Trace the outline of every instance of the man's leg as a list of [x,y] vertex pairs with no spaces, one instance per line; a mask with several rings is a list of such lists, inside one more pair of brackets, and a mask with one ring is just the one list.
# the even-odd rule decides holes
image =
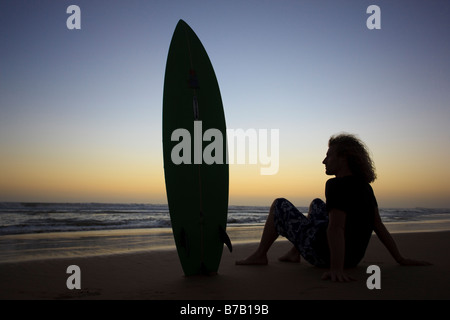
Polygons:
[[[308,213],[306,216],[307,219],[311,219],[311,217],[316,218],[323,219],[327,218],[323,215],[326,213],[325,208],[325,203],[320,199],[314,199],[310,204]],[[285,254],[278,259],[280,261],[284,262],[288,262],[299,263],[301,260],[301,255],[297,248],[295,246],[291,246],[293,247]]]
[[267,253],[270,248],[274,242],[278,237],[278,233],[275,227],[274,218],[274,208],[275,200],[271,206],[268,217],[266,221],[262,236],[259,245],[257,249],[254,253],[244,260],[236,261],[236,265],[267,265],[268,263]]
[[300,253],[295,246],[292,246],[292,247],[287,253],[280,257],[279,258],[278,260],[282,262],[287,262],[300,263],[301,259],[301,257]]

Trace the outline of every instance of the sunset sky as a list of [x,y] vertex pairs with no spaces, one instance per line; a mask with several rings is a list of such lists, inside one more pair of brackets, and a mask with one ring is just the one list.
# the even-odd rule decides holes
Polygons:
[[[179,19],[186,21],[200,38],[213,64],[221,91],[228,129],[279,129],[279,169],[276,175],[260,175],[260,165],[230,164],[230,204],[267,205],[276,197],[286,197],[299,206],[307,206],[314,197],[324,198],[325,171],[322,163],[330,136],[343,131],[357,134],[371,149],[379,178],[373,185],[380,207],[450,207],[450,2],[446,0],[424,1],[335,0],[323,1],[284,0],[198,1],[99,1],[43,1],[1,0],[0,5],[0,201],[107,202],[166,203],[162,150],[162,99],[165,65],[171,37]],[[66,8],[73,3],[81,8],[81,30],[68,30]],[[366,8],[373,3],[381,8],[381,30],[368,30]]]

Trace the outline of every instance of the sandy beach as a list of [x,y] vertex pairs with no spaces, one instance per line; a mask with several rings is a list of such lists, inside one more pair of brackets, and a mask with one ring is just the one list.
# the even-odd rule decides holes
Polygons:
[[[69,257],[17,262],[0,263],[0,299],[94,299],[211,300],[239,300],[243,299],[258,300],[353,299],[450,299],[450,231],[439,232],[410,232],[393,234],[403,256],[430,261],[434,265],[423,267],[402,267],[396,264],[375,235],[371,241],[365,257],[358,267],[347,271],[358,280],[350,283],[336,283],[320,280],[323,270],[314,267],[303,261],[299,264],[278,262],[277,258],[290,248],[288,241],[277,241],[269,254],[269,266],[236,266],[235,261],[246,257],[256,246],[256,242],[244,242],[235,244],[233,253],[224,250],[218,276],[204,276],[184,277],[175,249],[165,249],[137,252],[84,257]],[[68,290],[66,283],[69,276],[66,272],[69,265],[76,265],[80,267],[81,275],[81,289]],[[380,267],[381,277],[381,289],[368,290],[366,281],[369,276],[366,272],[369,265],[376,265]]]

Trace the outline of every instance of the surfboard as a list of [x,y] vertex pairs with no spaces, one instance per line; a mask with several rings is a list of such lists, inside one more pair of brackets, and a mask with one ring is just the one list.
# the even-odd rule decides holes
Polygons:
[[218,83],[213,67],[205,49],[197,36],[187,23],[180,19],[175,29],[170,45],[166,65],[163,94],[163,154],[166,191],[173,234],[180,262],[185,275],[210,274],[217,273],[223,251],[224,243],[232,250],[231,243],[226,233],[228,206],[229,172],[226,156],[226,124],[222,101]]

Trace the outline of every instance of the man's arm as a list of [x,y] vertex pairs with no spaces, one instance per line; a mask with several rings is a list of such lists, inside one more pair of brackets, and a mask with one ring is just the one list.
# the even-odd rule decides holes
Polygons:
[[401,265],[409,266],[420,265],[430,265],[430,263],[423,261],[418,261],[402,257],[394,240],[389,232],[386,228],[380,217],[378,208],[376,208],[374,226],[374,230],[376,234],[380,240],[387,249],[391,255],[395,260],[395,261]]
[[345,245],[345,224],[346,214],[343,210],[333,209],[329,213],[329,223],[327,231],[328,242],[330,250],[330,270],[324,273],[322,277],[323,280],[330,279],[333,281],[345,282],[349,281],[353,279],[344,273]]

